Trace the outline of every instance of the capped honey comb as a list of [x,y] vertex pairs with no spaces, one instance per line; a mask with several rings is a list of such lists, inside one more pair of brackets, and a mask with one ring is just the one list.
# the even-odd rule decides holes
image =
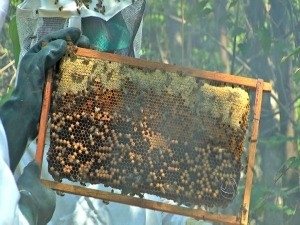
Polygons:
[[52,97],[51,122],[50,134],[51,136],[50,147],[47,158],[49,172],[55,180],[60,181],[65,178],[75,182],[98,184],[99,183],[122,190],[122,194],[141,195],[145,193],[152,194],[187,205],[226,206],[233,200],[236,195],[241,169],[241,160],[247,127],[250,104],[248,92],[241,87],[212,82],[179,72],[169,72],[162,69],[143,68],[106,60],[77,56],[76,58],[64,57],[61,62]]

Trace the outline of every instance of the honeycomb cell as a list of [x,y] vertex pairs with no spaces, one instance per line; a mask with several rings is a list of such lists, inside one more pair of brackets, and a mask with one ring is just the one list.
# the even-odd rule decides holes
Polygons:
[[122,193],[141,196],[145,193],[153,194],[176,201],[178,204],[216,206],[225,206],[233,200],[236,194],[240,177],[241,163],[250,107],[249,94],[242,88],[216,82],[205,81],[188,75],[156,69],[143,69],[115,62],[77,56],[76,59],[66,57],[62,59],[56,87],[52,94],[50,137],[50,148],[47,156],[49,172],[57,182],[65,179],[93,184],[102,183],[113,188],[121,189]]

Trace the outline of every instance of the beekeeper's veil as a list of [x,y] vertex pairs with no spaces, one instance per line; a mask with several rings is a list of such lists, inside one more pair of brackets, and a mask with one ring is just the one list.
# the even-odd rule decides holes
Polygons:
[[77,27],[81,29],[83,34],[87,36],[90,40],[92,47],[102,51],[115,52],[121,54],[138,57],[140,48],[142,18],[146,0],[26,0],[17,7],[17,22],[21,51],[21,56],[28,51],[30,47],[34,44],[43,36],[57,30],[68,27]]

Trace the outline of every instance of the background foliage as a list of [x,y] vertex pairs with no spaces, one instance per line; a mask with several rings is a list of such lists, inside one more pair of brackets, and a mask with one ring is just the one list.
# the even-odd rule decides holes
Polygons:
[[[22,2],[21,0],[10,0],[10,5],[9,12],[6,18],[6,21],[3,26],[0,37],[0,103],[3,102],[8,95],[11,90],[12,85],[13,86],[16,75],[16,63],[14,59],[14,48],[12,40],[17,35],[9,35],[17,32],[12,30],[12,25],[10,29],[10,24],[14,23],[16,8],[16,6]],[[15,48],[16,50],[16,45]]]
[[[250,215],[250,223],[268,225],[275,224],[298,225],[300,220],[300,212],[299,169],[300,163],[299,154],[300,108],[300,94],[298,86],[300,82],[300,31],[300,7],[299,0],[172,0],[148,0],[144,21],[142,49],[142,58],[151,60],[180,65],[247,76],[255,78],[261,78],[273,84],[273,92],[264,97],[257,158],[256,163]],[[9,24],[15,13],[15,7],[21,0],[13,0],[8,18],[0,37],[0,98],[8,92],[8,87],[13,84],[15,76],[15,69],[12,43],[9,34]],[[226,210],[236,209],[240,205],[233,204],[231,208]]]
[[[174,0],[166,2],[161,0],[153,1],[149,0],[144,22],[143,51],[142,58],[215,71],[220,71],[233,74],[238,74],[255,78],[261,78],[273,84],[273,92],[264,97],[260,129],[260,135],[256,163],[250,215],[250,224],[298,224],[300,220],[300,214],[299,169],[300,161],[298,156],[299,152],[299,90],[297,86],[300,81],[299,58],[300,47],[299,24],[300,6],[297,0],[250,0],[246,1],[233,0],[229,1],[219,0]],[[233,204],[232,209],[239,207]]]

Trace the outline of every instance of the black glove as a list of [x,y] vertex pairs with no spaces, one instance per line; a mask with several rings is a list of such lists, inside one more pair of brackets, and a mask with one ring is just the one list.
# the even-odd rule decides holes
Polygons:
[[30,224],[34,224],[43,225],[47,224],[50,220],[53,214],[55,209],[56,199],[56,195],[54,191],[45,187],[40,181],[39,177],[40,173],[40,169],[36,162],[33,161],[27,165],[24,169],[23,173],[20,177],[17,182],[21,197],[19,201],[19,208]]
[[37,135],[38,129],[37,127],[39,120],[41,109],[43,91],[46,71],[57,63],[64,54],[67,46],[66,40],[76,43],[80,39],[80,46],[89,46],[88,39],[84,37],[80,38],[80,30],[76,28],[67,28],[47,35],[28,51],[22,59],[19,66],[17,84],[10,98],[0,108],[0,115],[6,134],[8,143],[10,160],[10,167],[12,171],[14,171],[25,150],[28,140],[35,138]]

